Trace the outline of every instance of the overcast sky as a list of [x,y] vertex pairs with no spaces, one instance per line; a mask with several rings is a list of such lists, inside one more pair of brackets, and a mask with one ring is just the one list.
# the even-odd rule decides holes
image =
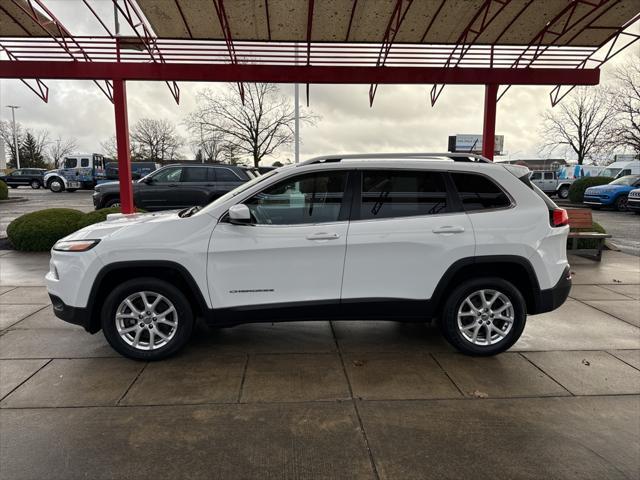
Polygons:
[[[368,105],[368,85],[311,85],[310,108],[320,119],[315,126],[303,126],[301,133],[301,158],[322,154],[395,151],[447,151],[447,136],[457,134],[482,134],[483,86],[447,86],[435,106],[431,107],[429,101],[430,86],[380,85],[373,108]],[[20,105],[16,120],[32,130],[47,129],[53,137],[75,137],[81,152],[101,152],[100,143],[115,133],[113,106],[91,81],[46,81],[50,88],[49,103],[45,104],[18,80],[0,80],[0,119],[10,119],[11,111],[4,107],[8,104]],[[551,87],[530,87],[514,86],[498,104],[496,133],[505,137],[504,149],[512,159],[539,157],[541,115],[550,105],[548,95]],[[180,83],[181,105],[176,105],[166,85],[160,82],[128,82],[128,108],[130,125],[145,117],[169,120],[177,124],[182,134],[187,135],[182,122],[185,116],[195,108],[196,92],[208,86],[212,88],[227,88],[226,84]],[[76,0],[50,0],[46,3],[72,32],[79,34],[97,33],[96,26],[86,8],[78,8]],[[603,84],[608,82],[609,73],[617,64],[628,60],[633,52],[640,53],[640,41],[605,66],[602,77]],[[293,159],[293,147],[281,151],[278,157],[266,161]],[[293,97],[293,85],[281,85],[282,92]],[[190,149],[185,147],[183,153],[187,158],[192,156]],[[303,88],[301,88],[301,104],[305,101]],[[107,8],[111,2],[103,2]]]

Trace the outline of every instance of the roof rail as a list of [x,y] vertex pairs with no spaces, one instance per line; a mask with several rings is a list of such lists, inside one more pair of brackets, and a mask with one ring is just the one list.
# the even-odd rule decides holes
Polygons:
[[471,153],[434,152],[423,153],[421,152],[413,153],[382,153],[360,154],[338,154],[321,156],[312,158],[297,164],[297,166],[310,165],[314,164],[339,162],[343,160],[361,159],[362,160],[389,159],[411,159],[416,160],[420,159],[429,160],[437,160],[448,159],[461,162],[470,162],[493,163],[483,156]]

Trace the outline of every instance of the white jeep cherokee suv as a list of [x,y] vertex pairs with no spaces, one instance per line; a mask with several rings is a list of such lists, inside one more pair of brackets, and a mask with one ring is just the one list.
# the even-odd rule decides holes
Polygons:
[[523,167],[494,164],[478,156],[463,154],[377,154],[328,156],[274,170],[243,185],[204,207],[157,214],[119,215],[76,232],[55,244],[46,280],[56,316],[94,333],[102,329],[112,347],[126,357],[153,360],[170,356],[186,344],[198,317],[217,327],[242,323],[299,320],[381,319],[420,322],[437,319],[447,340],[463,353],[488,356],[506,350],[518,340],[525,326],[526,315],[554,310],[564,302],[572,285],[566,256],[567,214],[529,182],[529,171]]

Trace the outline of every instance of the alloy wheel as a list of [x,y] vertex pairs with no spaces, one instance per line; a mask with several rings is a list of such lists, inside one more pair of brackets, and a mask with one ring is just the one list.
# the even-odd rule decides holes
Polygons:
[[483,346],[493,345],[502,341],[511,330],[515,319],[514,307],[508,297],[500,291],[492,289],[483,289],[475,291],[466,297],[461,303],[457,313],[457,321],[458,329],[463,338],[474,345]]
[[132,347],[141,350],[155,350],[167,345],[176,334],[178,326],[178,316],[176,308],[168,298],[156,292],[148,291],[139,291],[128,296],[121,302],[116,311],[115,320],[117,331],[123,341]]

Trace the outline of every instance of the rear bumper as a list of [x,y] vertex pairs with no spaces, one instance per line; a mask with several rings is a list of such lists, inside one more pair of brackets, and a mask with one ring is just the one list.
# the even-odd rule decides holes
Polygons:
[[49,294],[52,304],[54,313],[57,318],[69,323],[81,326],[91,333],[96,333],[89,329],[90,321],[90,310],[87,308],[68,306],[57,296]]
[[537,314],[548,312],[556,309],[562,305],[566,300],[569,294],[572,285],[570,268],[568,265],[563,272],[560,278],[553,288],[541,290],[536,303],[536,310],[528,313]]

